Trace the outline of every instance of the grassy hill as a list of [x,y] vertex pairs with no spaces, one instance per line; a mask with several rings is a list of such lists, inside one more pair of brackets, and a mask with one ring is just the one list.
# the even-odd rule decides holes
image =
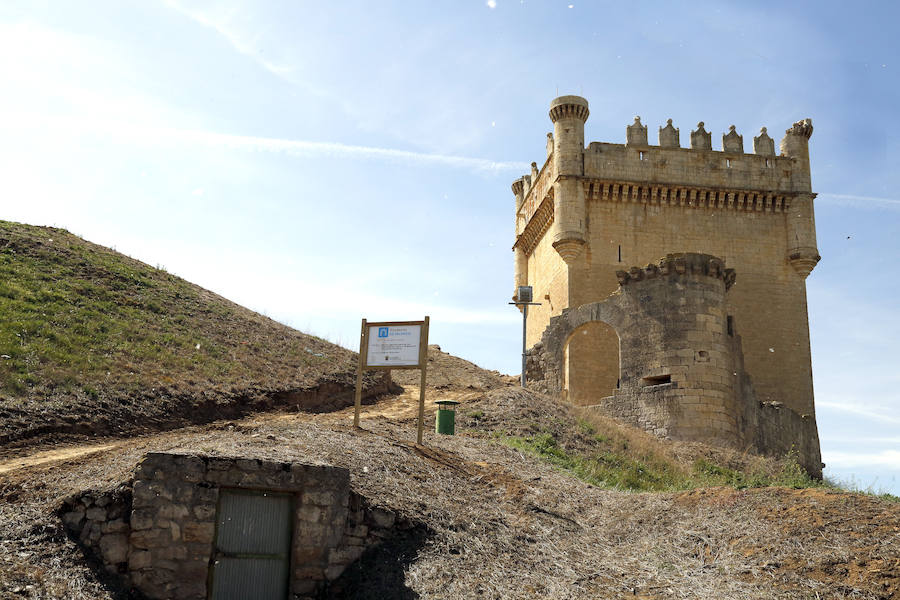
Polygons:
[[[273,321],[173,275],[58,229],[0,221],[0,443],[53,431],[108,433],[164,426],[239,413],[252,406],[274,403],[322,403],[324,396],[342,393],[353,384],[354,353]],[[313,399],[312,391],[321,390],[324,383],[332,386]]]

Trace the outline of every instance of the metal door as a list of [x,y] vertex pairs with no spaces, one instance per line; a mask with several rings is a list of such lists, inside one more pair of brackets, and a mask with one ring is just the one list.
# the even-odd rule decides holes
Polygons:
[[289,586],[292,504],[290,495],[271,492],[222,489],[220,493],[216,529],[215,553],[211,573],[211,599],[216,600],[283,600],[287,598]]

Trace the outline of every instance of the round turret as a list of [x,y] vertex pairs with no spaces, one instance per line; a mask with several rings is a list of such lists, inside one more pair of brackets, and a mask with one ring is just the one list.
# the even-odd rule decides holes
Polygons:
[[589,114],[588,101],[580,96],[570,95],[558,97],[551,102],[549,116],[555,124],[558,120],[566,118],[574,118],[579,119],[583,124],[588,118]]
[[551,102],[549,115],[554,124],[554,144],[553,159],[557,180],[554,185],[555,199],[555,218],[550,232],[553,247],[567,264],[571,264],[579,255],[586,241],[584,224],[586,219],[583,185],[579,179],[584,173],[584,125],[589,115],[588,101],[580,96],[569,95],[556,98]]

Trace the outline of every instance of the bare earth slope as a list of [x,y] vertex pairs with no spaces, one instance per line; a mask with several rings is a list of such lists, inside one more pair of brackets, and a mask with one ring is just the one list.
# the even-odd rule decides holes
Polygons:
[[[497,419],[503,427],[476,427],[471,416],[455,438],[427,433],[425,446],[415,446],[414,413],[417,390],[409,385],[405,393],[364,408],[362,432],[352,429],[352,409],[325,414],[296,413],[256,417],[142,437],[69,460],[26,465],[8,470],[0,480],[0,598],[126,598],[128,591],[107,587],[100,570],[94,570],[64,533],[55,511],[65,496],[81,489],[107,490],[126,483],[140,457],[147,451],[180,448],[214,455],[251,456],[283,461],[315,459],[350,468],[353,489],[375,505],[391,509],[426,533],[399,546],[390,544],[362,560],[364,568],[349,570],[333,597],[480,598],[900,598],[900,505],[875,498],[825,489],[743,488],[720,487],[661,493],[625,493],[590,485],[534,456],[499,442],[499,437],[536,419],[550,424],[555,436],[577,427],[577,415],[547,398],[507,385],[490,391],[451,389],[442,393],[467,396],[465,408],[484,423]],[[373,565],[399,565],[400,582],[374,578]],[[429,401],[443,392],[429,390]]]
[[[356,356],[348,350],[285,326],[172,275],[61,230],[0,221],[0,445],[53,433],[108,434],[150,430],[238,415],[274,405],[325,409],[338,396],[351,399]],[[367,380],[368,392],[380,391],[374,377]]]

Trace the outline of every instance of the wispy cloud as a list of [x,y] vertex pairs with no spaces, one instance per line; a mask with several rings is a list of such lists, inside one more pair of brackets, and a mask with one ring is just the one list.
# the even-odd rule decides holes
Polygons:
[[816,199],[839,204],[847,204],[860,207],[879,208],[884,208],[900,210],[900,200],[891,198],[840,194],[826,193],[819,193]]
[[894,470],[900,470],[900,451],[890,449],[877,452],[857,452],[827,451],[823,452],[823,459],[829,467],[839,468],[862,467],[884,467]]
[[45,115],[15,114],[0,116],[0,125],[7,129],[26,128],[32,131],[43,128],[50,128],[57,134],[64,131],[80,135],[92,135],[120,140],[124,143],[137,144],[164,144],[195,145],[255,152],[276,153],[299,157],[333,157],[377,160],[424,166],[432,165],[464,169],[479,172],[525,172],[530,167],[524,162],[490,160],[492,159],[419,152],[382,147],[364,146],[340,143],[227,134],[201,130],[161,127],[148,127],[132,122],[115,122],[97,119],[52,118]]
[[212,13],[202,11],[195,6],[188,7],[175,0],[165,0],[166,5],[201,25],[212,29],[222,36],[237,52],[252,59],[263,68],[276,76],[294,84],[290,75],[293,69],[286,65],[278,64],[264,57],[259,51],[256,44],[240,35],[230,24],[238,15],[235,9],[224,10],[219,6],[215,18]]
[[817,400],[815,405],[819,408],[824,408],[852,414],[868,418],[880,422],[900,423],[900,417],[894,416],[883,410],[879,410],[876,406],[861,406],[857,404]]

